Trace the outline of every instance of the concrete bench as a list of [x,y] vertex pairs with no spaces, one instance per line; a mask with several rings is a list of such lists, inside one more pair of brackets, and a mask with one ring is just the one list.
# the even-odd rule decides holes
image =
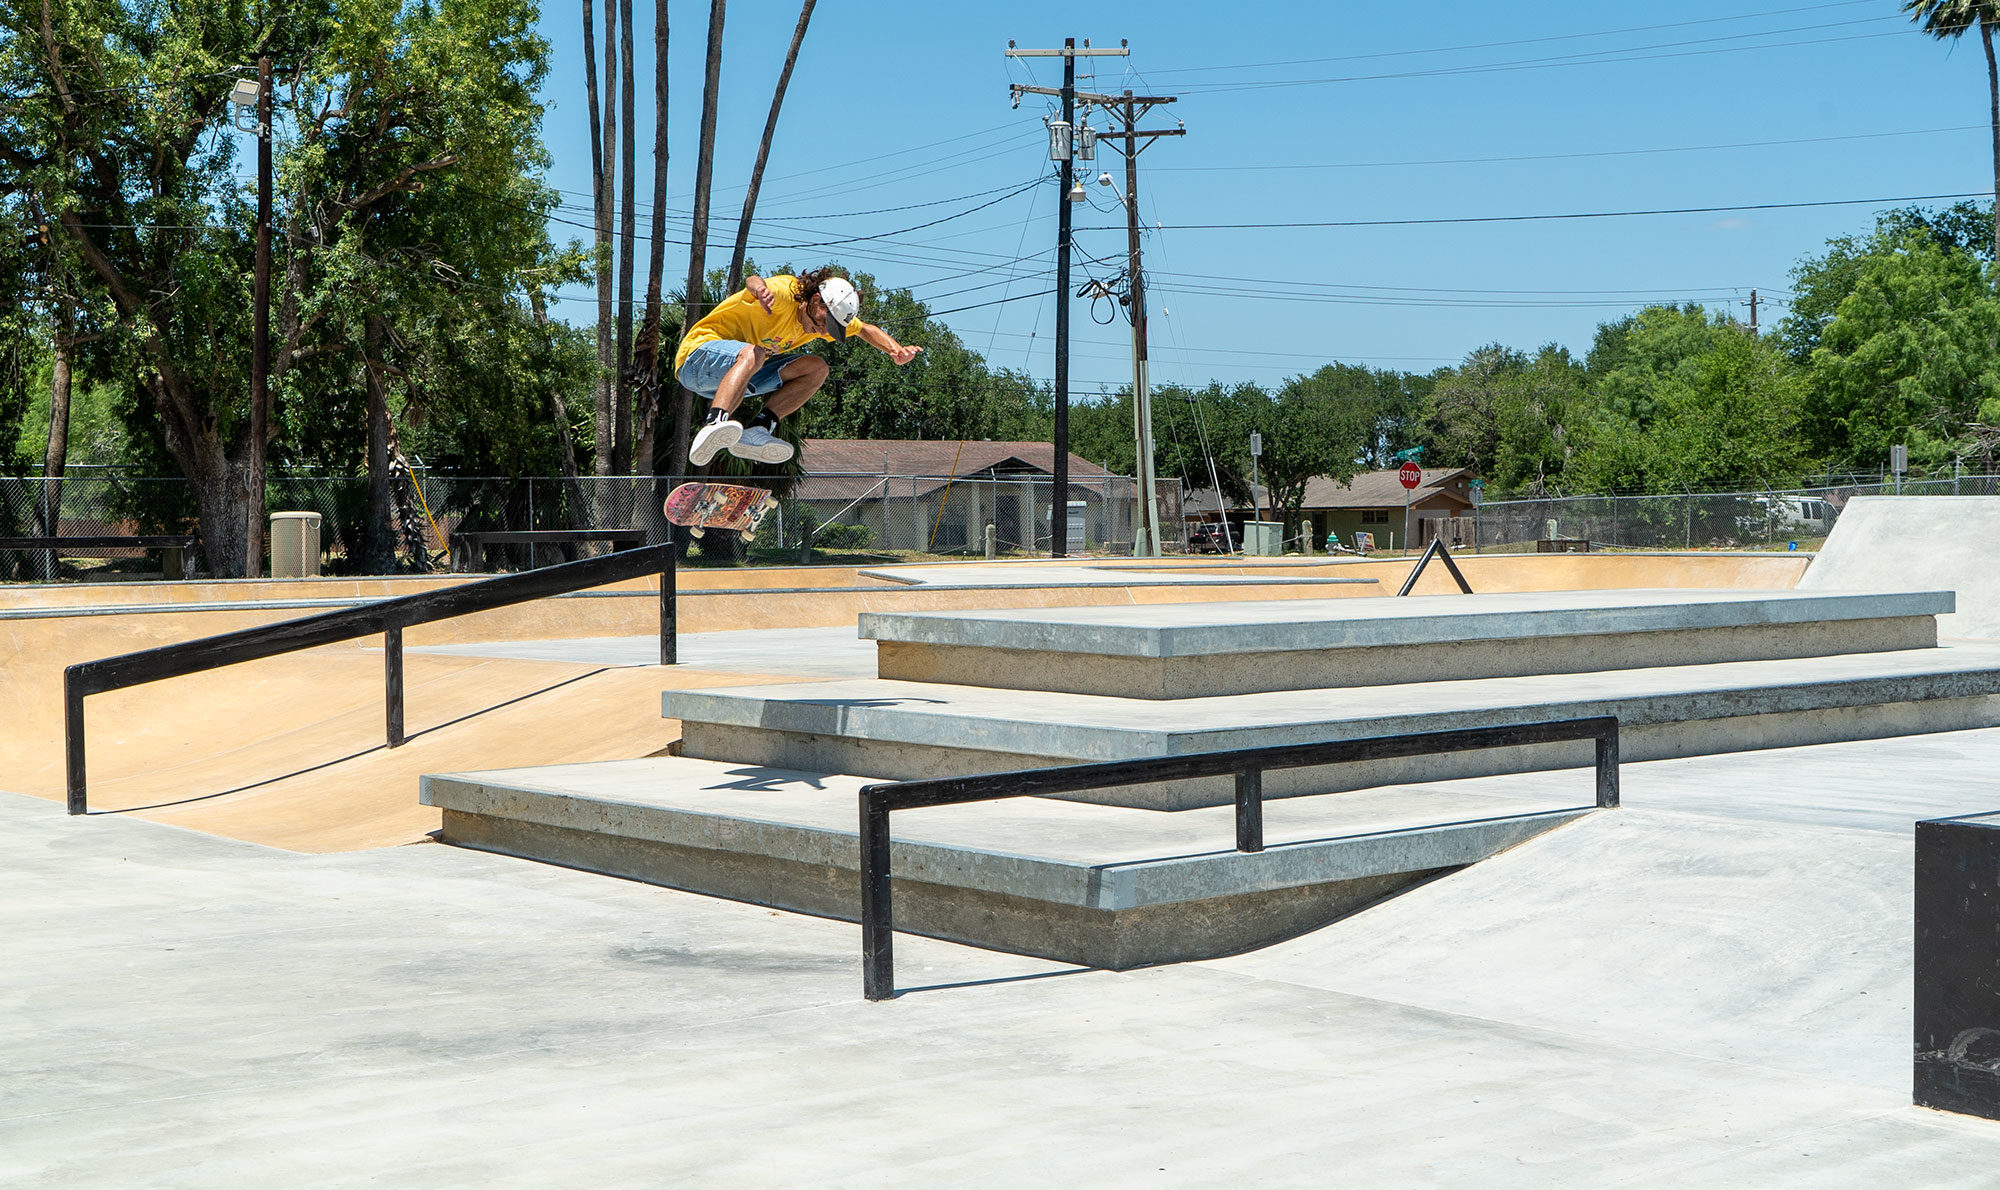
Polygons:
[[483,570],[485,547],[495,545],[560,545],[600,542],[609,543],[616,549],[645,545],[646,530],[638,528],[525,531],[469,531],[452,534],[452,568],[456,573]]
[[162,551],[163,578],[178,581],[185,577],[189,552],[195,548],[198,538],[193,535],[58,535],[38,537],[0,537],[0,550],[41,551],[88,556],[106,556],[101,551],[136,548]]
[[1587,552],[1591,552],[1591,542],[1587,539],[1553,539],[1546,538],[1536,540],[1537,553]]

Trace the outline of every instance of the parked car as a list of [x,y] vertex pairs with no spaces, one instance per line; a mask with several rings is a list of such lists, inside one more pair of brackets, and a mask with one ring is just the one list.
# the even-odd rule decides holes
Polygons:
[[1738,517],[1738,531],[1751,536],[1768,533],[1820,536],[1829,533],[1839,512],[1828,500],[1808,495],[1763,495],[1750,499],[1751,511]]

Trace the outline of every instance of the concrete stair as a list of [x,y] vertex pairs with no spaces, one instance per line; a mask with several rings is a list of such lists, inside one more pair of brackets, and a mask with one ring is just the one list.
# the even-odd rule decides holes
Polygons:
[[[665,692],[662,714],[682,721],[681,757],[425,777],[423,800],[443,808],[445,841],[849,920],[858,912],[857,789],[871,782],[1609,715],[1621,720],[1623,758],[1642,760],[2000,724],[2000,642],[1937,642],[1936,616],[1953,608],[1951,593],[1599,591],[1526,595],[1162,605],[864,616],[883,678]],[[1099,966],[1120,967],[1230,953],[1305,931],[1590,813],[1589,746],[1580,742],[1265,774],[1267,852],[1237,854],[1225,782],[1184,781],[903,812],[894,818],[898,929]],[[1509,797],[1433,783],[1468,776],[1570,768]]]

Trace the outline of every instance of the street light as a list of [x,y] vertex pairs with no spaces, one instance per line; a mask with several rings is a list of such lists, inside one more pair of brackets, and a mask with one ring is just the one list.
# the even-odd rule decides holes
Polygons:
[[271,59],[259,58],[256,80],[238,79],[228,95],[234,127],[257,137],[258,199],[253,285],[253,340],[252,347],[250,440],[246,471],[246,498],[247,516],[244,577],[258,577],[262,568],[266,465],[265,450],[269,412],[269,306],[270,234],[272,197],[271,102]]

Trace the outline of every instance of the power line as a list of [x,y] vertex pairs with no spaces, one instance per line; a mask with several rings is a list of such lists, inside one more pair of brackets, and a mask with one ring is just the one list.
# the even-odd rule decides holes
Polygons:
[[[1638,51],[1751,37],[1764,37],[1801,30],[1781,30],[1657,46],[1643,46],[1551,57],[1363,75],[1184,85],[1183,91],[1209,95],[1243,91],[1370,81],[1378,81],[1552,69],[1734,53],[1905,35],[1901,28],[1879,32],[1718,48],[1657,53]],[[1841,24],[1855,24],[1895,18],[1879,17]]]
[[1594,38],[1726,22],[1872,4],[1876,0],[1838,0],[1836,2],[1703,19],[1589,32],[1411,50],[1391,51],[1353,55],[1214,66],[1156,69],[1151,73],[1162,75],[1313,64],[1410,56]]
[[[1718,206],[1498,216],[1470,216],[1404,219],[1155,225],[1154,230],[1263,230],[1444,225],[1596,219],[1644,216],[1724,213],[1729,212],[1867,205],[1892,206],[1907,203],[1984,197],[1987,192],[1957,192],[1942,194],[1856,199],[1725,205]],[[1107,227],[1097,227],[1078,230],[1113,231],[1124,229]]]
[[1990,125],[1981,124],[1937,128],[1836,136],[1689,146],[1466,158],[1266,165],[1247,165],[1156,167],[1156,172],[1230,172],[1420,167],[1446,165],[1489,164],[1631,156],[1800,145],[1972,131],[1987,131]]

